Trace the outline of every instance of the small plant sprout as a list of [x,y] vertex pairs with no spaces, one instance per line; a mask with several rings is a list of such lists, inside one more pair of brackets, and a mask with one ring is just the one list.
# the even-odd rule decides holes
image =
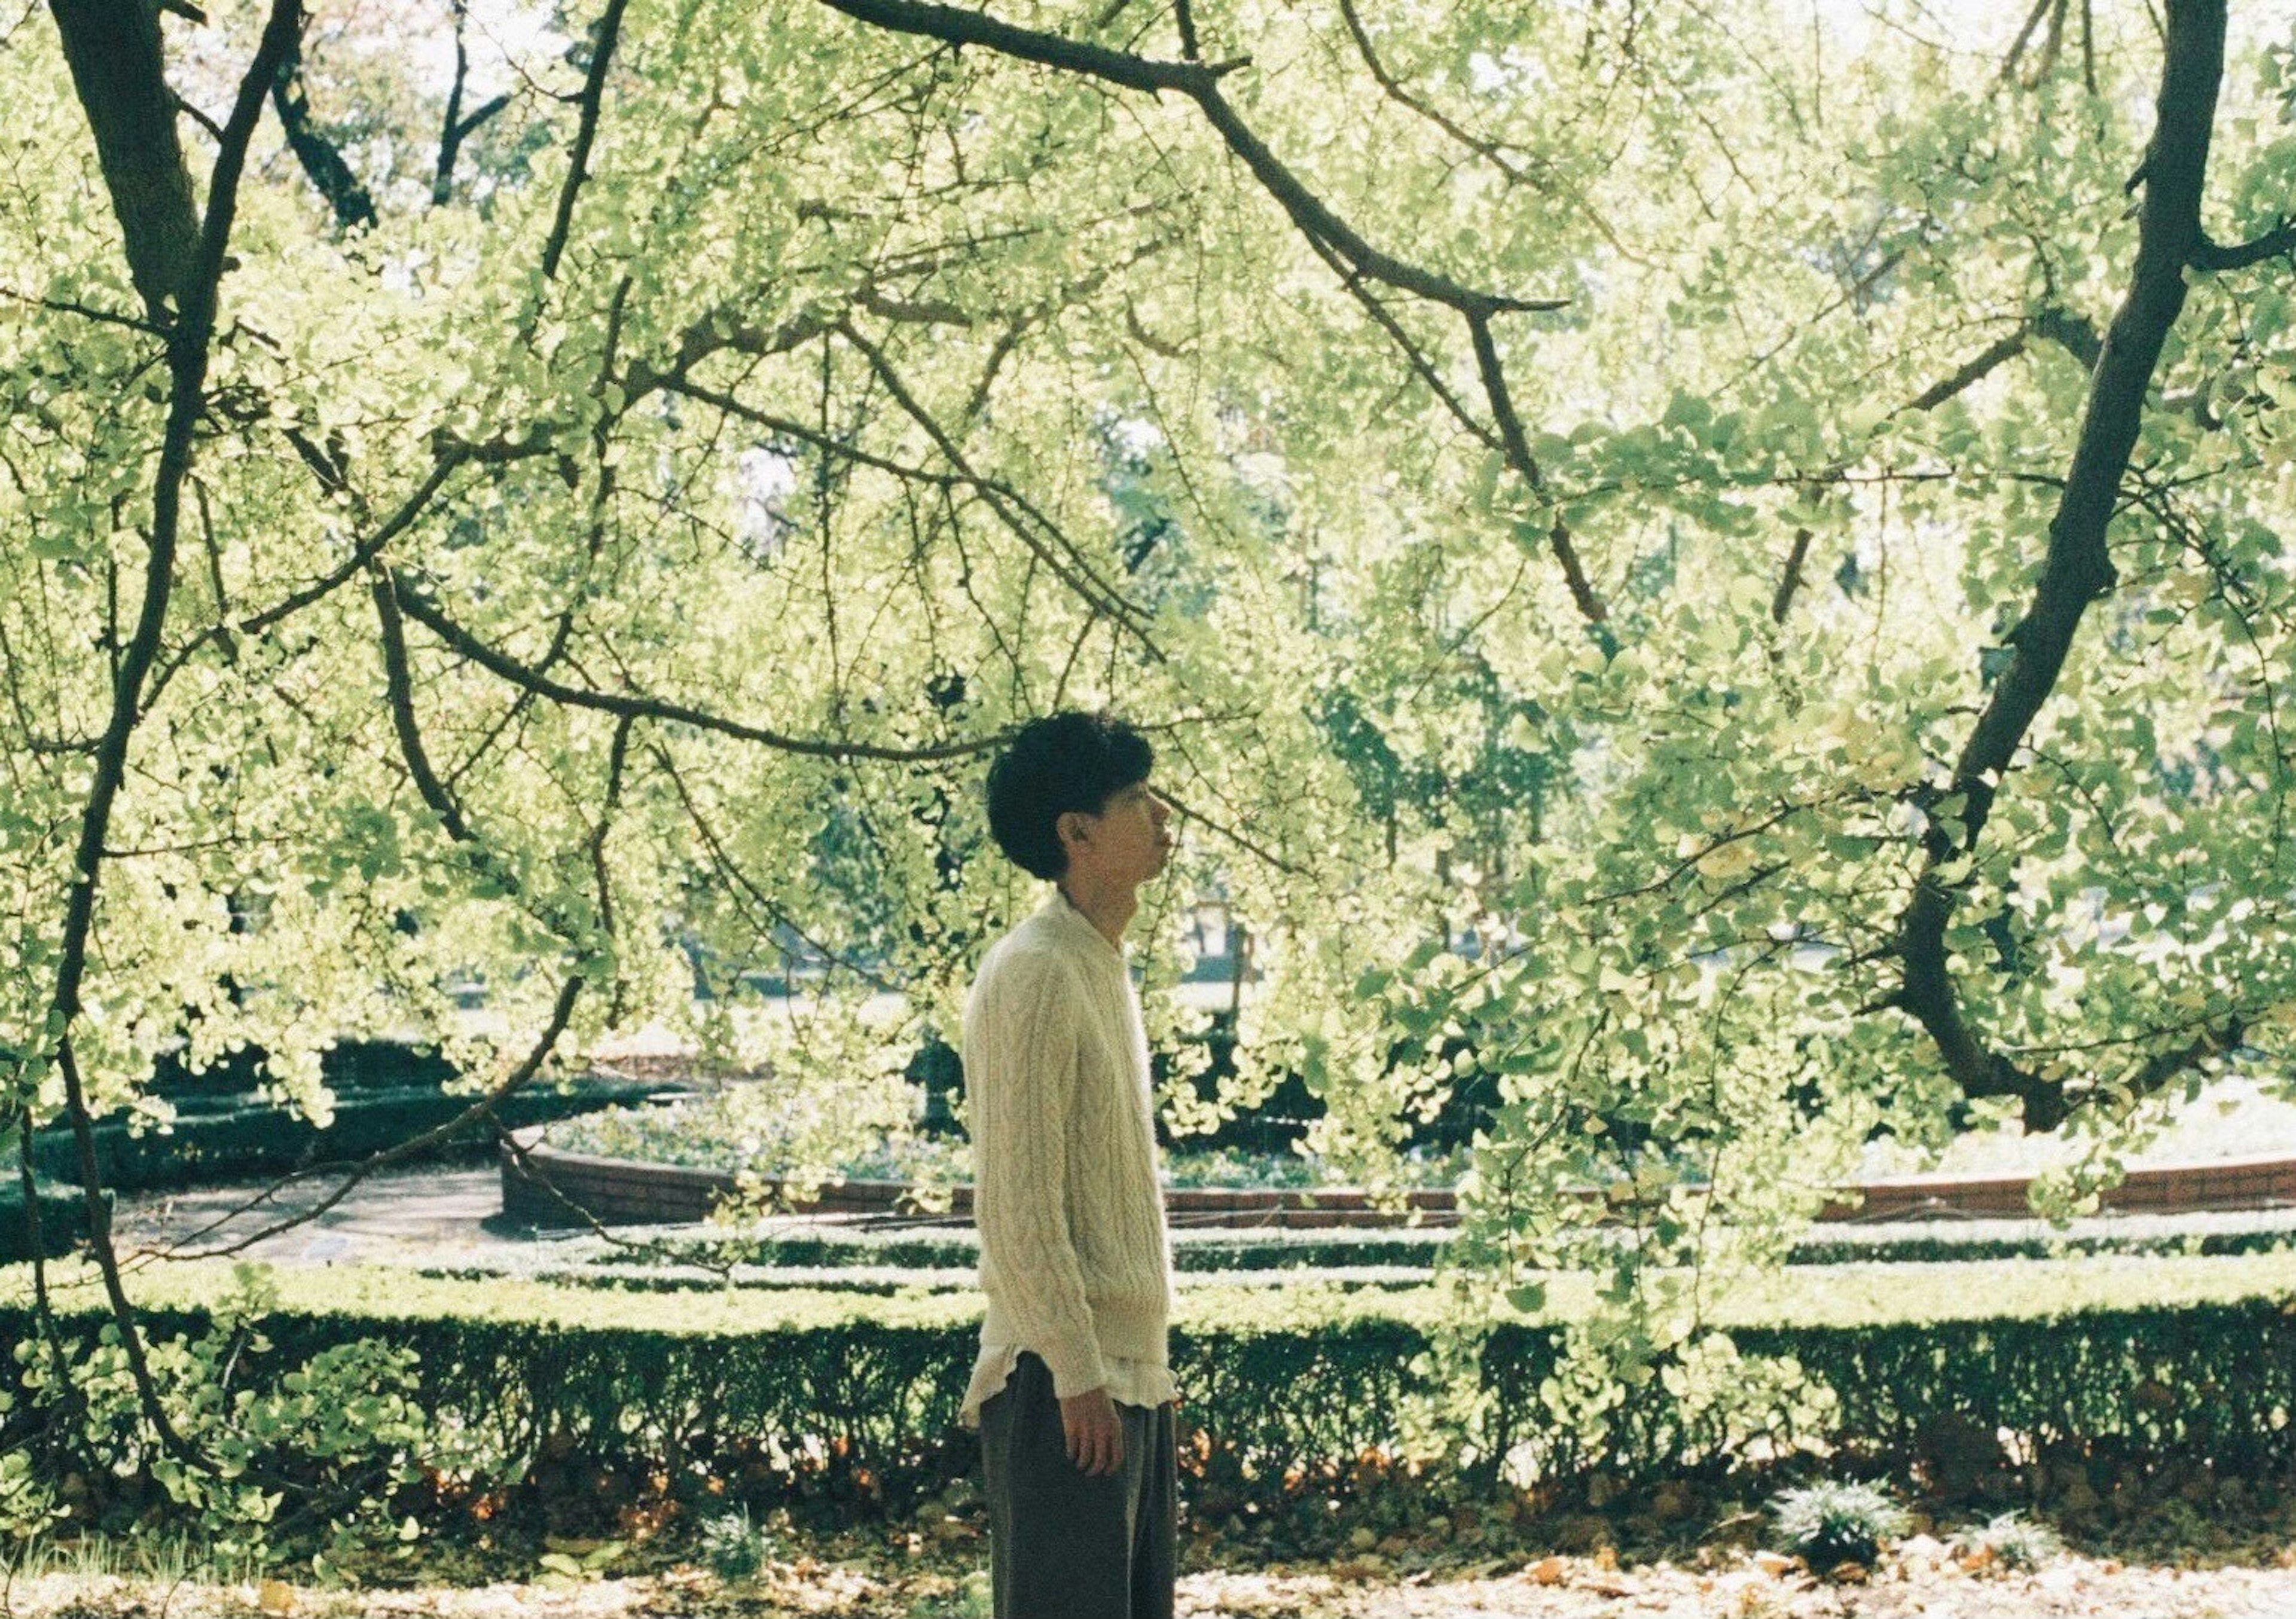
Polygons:
[[2064,1549],[2062,1539],[2054,1528],[2013,1510],[1998,1515],[1984,1525],[1965,1532],[1962,1538],[1971,1553],[2001,1570],[2019,1572],[2032,1570],[2055,1558]]

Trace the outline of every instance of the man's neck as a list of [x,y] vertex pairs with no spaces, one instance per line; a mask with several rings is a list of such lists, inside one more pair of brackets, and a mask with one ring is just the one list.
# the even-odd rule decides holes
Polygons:
[[1123,936],[1138,906],[1136,886],[1111,883],[1086,874],[1071,872],[1057,883],[1062,895],[1113,945],[1121,949]]

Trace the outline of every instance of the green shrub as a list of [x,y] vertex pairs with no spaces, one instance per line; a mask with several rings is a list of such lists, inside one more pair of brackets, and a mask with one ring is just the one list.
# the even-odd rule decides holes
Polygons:
[[1781,1492],[1772,1502],[1778,1539],[1784,1549],[1802,1557],[1814,1569],[1824,1570],[1849,1560],[1871,1566],[1884,1545],[1906,1534],[1911,1520],[1907,1512],[1880,1487],[1866,1483],[1824,1481]]
[[1959,1537],[1970,1552],[1982,1553],[1992,1566],[2008,1571],[2030,1571],[2049,1562],[2064,1550],[2063,1540],[2054,1528],[2013,1510],[1997,1516]]
[[[800,1269],[891,1266],[924,1271],[973,1271],[979,1263],[979,1237],[969,1226],[878,1229],[821,1226],[795,1230],[718,1232],[678,1226],[621,1231],[620,1241],[598,1248],[599,1258],[617,1267],[637,1263],[719,1271],[732,1266]],[[1175,1268],[1187,1272],[1374,1266],[1431,1270],[1451,1239],[1449,1231],[1436,1228],[1183,1229],[1170,1232]]]
[[[265,1558],[283,1505],[308,1531],[355,1541],[398,1532],[389,1505],[430,1467],[455,1468],[472,1460],[448,1427],[435,1427],[417,1401],[417,1359],[409,1349],[376,1337],[336,1334],[302,1353],[278,1354],[264,1328],[279,1316],[279,1298],[266,1271],[243,1264],[209,1309],[179,1321],[153,1321],[144,1357],[175,1443],[150,1419],[115,1322],[77,1313],[53,1343],[10,1322],[15,1383],[4,1403],[33,1420],[33,1435],[48,1452],[15,1476],[0,1470],[0,1530],[28,1536],[75,1505],[133,1518],[150,1507],[136,1492],[146,1480],[224,1557]],[[189,1465],[179,1445],[205,1459],[206,1465]]]
[[[157,1189],[253,1174],[282,1173],[316,1162],[348,1159],[392,1147],[457,1117],[475,1100],[423,1085],[361,1089],[338,1095],[332,1123],[321,1129],[288,1107],[228,1098],[205,1103],[186,1102],[169,1129],[134,1128],[118,1118],[100,1121],[94,1131],[99,1168],[105,1186],[119,1190]],[[627,1081],[586,1078],[519,1092],[498,1106],[496,1116],[509,1128],[548,1122],[627,1100],[632,1091]],[[50,1186],[75,1184],[80,1175],[77,1145],[69,1130],[49,1127],[34,1134],[34,1171]],[[444,1151],[485,1149],[495,1141],[494,1130],[482,1122],[441,1145]]]
[[1978,1221],[1881,1229],[1820,1225],[1796,1239],[1789,1257],[1792,1263],[1829,1265],[1873,1263],[1926,1263],[2018,1259],[2056,1259],[2101,1255],[2193,1257],[2279,1252],[2296,1245],[2296,1218],[2285,1210],[2166,1216],[2113,1216],[2110,1222],[2077,1222],[2071,1230],[2055,1230],[2038,1219]]
[[[1773,1455],[1819,1443],[1853,1451],[1874,1468],[1909,1464],[1940,1416],[2169,1468],[2198,1464],[2252,1476],[2296,1463],[2296,1321],[2282,1306],[2296,1283],[2296,1257],[2279,1255],[2134,1266],[2107,1262],[1798,1271],[1733,1293],[1726,1339],[1709,1336],[1636,1381],[1587,1373],[1570,1358],[1593,1301],[1589,1278],[1555,1277],[1539,1317],[1494,1310],[1455,1375],[1436,1353],[1447,1290],[1348,1291],[1294,1280],[1279,1288],[1209,1285],[1182,1292],[1172,1341],[1192,1503],[1216,1516],[1373,1490],[1408,1459],[1473,1491],[1495,1482],[1503,1460],[1525,1475],[1565,1483],[1601,1471],[1629,1480],[1753,1466],[1752,1439]],[[496,1279],[460,1281],[348,1266],[281,1271],[259,1326],[267,1347],[238,1361],[245,1386],[269,1387],[334,1346],[371,1341],[404,1353],[402,1396],[434,1434],[460,1441],[433,1493],[444,1502],[490,1478],[537,1496],[586,1489],[572,1467],[634,1480],[659,1471],[697,1503],[715,1479],[754,1508],[778,1502],[826,1523],[908,1506],[977,1467],[977,1439],[955,1420],[978,1341],[979,1296],[903,1290],[879,1298],[816,1288],[691,1290],[667,1309],[661,1296]],[[219,1266],[188,1264],[138,1272],[135,1286],[157,1337],[206,1335],[232,1280]],[[102,1305],[80,1265],[55,1267],[71,1333],[86,1345]],[[29,1340],[21,1271],[0,1274],[0,1342]]]
[[778,1546],[774,1536],[753,1523],[747,1507],[737,1507],[703,1520],[699,1528],[696,1543],[703,1564],[721,1578],[729,1580],[753,1578],[772,1560]]
[[39,1186],[34,1208],[29,1210],[20,1190],[12,1183],[0,1191],[0,1263],[12,1263],[33,1258],[34,1214],[36,1211],[41,1257],[53,1258],[66,1253],[88,1234],[88,1216],[83,1195],[75,1186]]
[[[570,1266],[592,1255],[603,1278],[624,1286],[641,1267],[690,1270],[695,1280],[719,1280],[729,1270],[813,1271],[856,1266],[969,1273],[979,1265],[978,1234],[965,1222],[868,1227],[767,1221],[754,1229],[726,1231],[685,1225],[623,1229],[613,1245],[566,1245]],[[2286,1252],[2296,1240],[2296,1227],[2286,1214],[2212,1217],[2203,1230],[2179,1220],[2128,1221],[2130,1231],[2052,1236],[2035,1235],[2034,1222],[1984,1222],[1977,1231],[1884,1237],[1815,1231],[1792,1252],[1794,1266],[1910,1265],[2106,1256],[2185,1258]],[[1447,1227],[1250,1228],[1175,1226],[1170,1233],[1175,1269],[1187,1273],[1372,1267],[1431,1273],[1456,1239]],[[745,1286],[761,1279],[740,1274]]]

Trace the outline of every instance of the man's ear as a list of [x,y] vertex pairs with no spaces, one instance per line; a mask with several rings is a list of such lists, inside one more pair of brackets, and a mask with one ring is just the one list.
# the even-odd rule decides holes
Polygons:
[[1056,838],[1064,849],[1088,840],[1088,832],[1084,822],[1084,818],[1078,811],[1062,812],[1056,817],[1054,830]]

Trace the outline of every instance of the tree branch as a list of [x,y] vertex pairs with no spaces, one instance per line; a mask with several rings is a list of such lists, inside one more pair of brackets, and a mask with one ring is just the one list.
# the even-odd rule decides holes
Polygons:
[[1175,20],[1184,59],[1191,62],[1201,61],[1201,46],[1193,12],[1192,0],[1174,0]]
[[463,143],[482,125],[510,104],[511,97],[507,94],[495,96],[465,117],[462,110],[468,78],[468,56],[465,43],[468,0],[454,0],[455,70],[443,117],[439,155],[435,168],[431,194],[434,206],[443,205],[451,199],[455,171]]
[[[305,1224],[335,1206],[369,1176],[443,1143],[474,1124],[493,1119],[498,1106],[529,1083],[540,1071],[570,1024],[574,1007],[586,985],[582,975],[575,972],[563,980],[546,1025],[525,1056],[499,1083],[455,1116],[414,1136],[378,1151],[355,1165],[325,1196],[314,1205],[225,1244],[208,1249],[170,1253],[171,1259],[210,1259],[238,1254],[267,1239]],[[298,1177],[290,1176],[265,1190],[266,1198]]]
[[395,539],[421,517],[456,469],[472,462],[499,464],[504,461],[549,454],[553,446],[545,440],[523,447],[519,456],[501,454],[495,446],[451,444],[445,447],[426,478],[388,519],[356,544],[348,557],[336,568],[268,607],[244,618],[211,625],[187,642],[158,667],[151,684],[147,703],[156,703],[158,696],[176,673],[207,645],[236,635],[257,635],[321,601],[359,575]]
[[610,70],[627,0],[608,0],[597,28],[595,45],[578,102],[578,127],[567,176],[560,192],[554,219],[542,254],[541,267],[545,280],[554,279],[569,238],[577,198],[585,179],[601,113],[605,80]]
[[[145,685],[164,634],[195,432],[201,418],[218,290],[248,147],[261,113],[266,87],[273,82],[299,26],[299,0],[274,0],[258,49],[240,85],[211,174],[208,209],[184,262],[175,262],[180,223],[157,190],[140,192],[131,203],[114,198],[131,242],[131,274],[143,277],[133,241],[153,230],[168,238],[165,267],[180,278],[162,290],[177,307],[168,340],[170,395],[154,478],[143,599],[115,672],[110,712],[85,799],[48,1018],[51,1059],[61,1077],[78,1153],[94,1251],[144,1412],[167,1450],[193,1466],[205,1465],[174,1427],[161,1402],[118,1267],[87,1100],[74,1040],[94,928],[95,903],[113,810],[126,778],[129,745],[144,711]],[[111,111],[88,109],[99,128],[121,105],[148,110],[165,100],[154,20],[144,0],[130,0],[106,12],[149,25],[148,41],[133,23],[124,29],[133,56],[102,66],[99,95],[112,97]],[[157,274],[149,236],[141,250]],[[77,10],[79,0],[66,0],[58,13]]]
[[[1538,492],[1540,480],[1515,415],[1488,326],[1491,316],[1503,312],[1550,310],[1565,307],[1565,300],[1531,299],[1472,288],[1439,273],[1400,259],[1369,242],[1286,166],[1226,99],[1219,86],[1224,75],[1244,64],[1240,61],[1213,65],[1160,61],[1078,43],[923,0],[822,0],[833,9],[879,28],[964,45],[977,45],[1023,60],[1152,94],[1170,90],[1194,100],[1208,123],[1312,245],[1345,261],[1348,273],[1406,291],[1455,311],[1466,321],[1488,400],[1513,470]],[[1567,527],[1557,521],[1550,527],[1550,544],[1580,612],[1590,624],[1601,624],[1606,613],[1575,552]]]
[[[1499,430],[1505,460],[1535,494],[1544,488],[1543,479],[1513,404],[1486,311],[1467,315],[1471,339],[1486,393]],[[1548,547],[1561,567],[1573,599],[1583,618],[1590,625],[1600,625],[1608,618],[1607,607],[1592,589],[1568,527],[1557,512],[1548,527]]]
[[840,760],[864,759],[918,762],[972,756],[1001,747],[1009,738],[1004,732],[965,742],[913,748],[796,737],[645,694],[604,692],[561,682],[488,643],[453,620],[407,576],[394,574],[391,595],[395,608],[429,630],[446,646],[504,681],[562,705],[613,715],[675,723],[800,756]]
[[2014,1097],[2021,1101],[2029,1129],[2050,1129],[2069,1110],[2062,1086],[1990,1051],[1965,1018],[1949,969],[1946,936],[1964,879],[1949,869],[1976,852],[1998,788],[2038,712],[2053,692],[2087,607],[2111,589],[2117,576],[2105,544],[2160,355],[2187,295],[2184,274],[2202,238],[2199,214],[2223,61],[2224,0],[2169,0],[2157,125],[2147,151],[2137,254],[2128,293],[2113,318],[2094,369],[2081,429],[2031,601],[2008,639],[2013,655],[1956,763],[1948,787],[1929,797],[1923,867],[1898,923],[1895,944],[1904,979],[1890,1002],[1920,1022],[1966,1095]]
[[459,803],[439,777],[430,758],[413,705],[411,662],[404,633],[398,582],[379,561],[369,565],[370,593],[376,613],[386,678],[386,699],[404,762],[419,797],[430,809],[451,840],[471,847],[474,860],[485,866],[488,876],[505,879],[512,893],[518,889],[513,873],[497,872],[463,813]]
[[301,80],[301,41],[299,32],[271,88],[273,103],[290,147],[311,183],[330,205],[339,226],[345,229],[374,224],[378,216],[371,195],[343,158],[336,146],[317,130]]
[[2024,351],[2029,340],[2029,330],[2021,328],[2005,336],[1956,371],[1900,407],[1900,412],[1926,412],[1934,410],[1981,380],[2002,364]]
[[1452,308],[1471,319],[1509,311],[1551,311],[1567,307],[1568,300],[1525,298],[1472,289],[1441,274],[1410,265],[1373,246],[1336,214],[1287,168],[1234,110],[1212,82],[1191,92],[1210,123],[1305,234],[1330,244],[1364,275]]
[[1795,532],[1792,545],[1771,603],[1770,615],[1774,625],[1783,626],[1803,577],[1804,568],[1813,534],[1808,527],[1800,527]]
[[823,0],[834,10],[880,29],[936,39],[953,45],[976,45],[1017,59],[1095,78],[1127,88],[1152,93],[1170,90],[1192,96],[1216,85],[1219,78],[1245,65],[1245,58],[1217,64],[1160,61],[1008,24],[985,14],[922,0]]
[[1429,102],[1413,94],[1394,77],[1379,56],[1353,0],[1338,0],[1339,12],[1362,61],[1387,97],[1491,163],[1511,181],[1520,184],[1530,182],[1529,174],[1500,150],[1496,143],[1475,135]]
[[[789,928],[808,948],[880,993],[898,993],[901,986],[860,961],[848,957],[808,932],[734,861],[711,823],[708,821],[666,746],[657,740],[649,744],[650,750],[669,781],[711,863],[732,887],[747,895],[766,912],[771,924]],[[769,933],[770,928],[758,928],[761,936]]]
[[2054,343],[2087,369],[2094,373],[2102,357],[2103,344],[2093,323],[2086,316],[2058,307],[2051,307],[2032,317],[2031,325],[2034,333]]
[[1009,530],[1085,602],[1125,627],[1151,654],[1160,660],[1163,655],[1147,630],[1149,615],[1101,577],[1074,544],[1018,489],[975,472],[962,450],[935,417],[922,407],[880,348],[846,323],[837,326],[838,334],[865,356],[897,405],[927,434],[941,454],[964,478]]
[[2273,258],[2296,252],[2296,221],[2283,220],[2276,227],[2247,242],[2223,246],[2202,235],[2193,253],[2192,263],[2195,268],[2207,272],[2223,272],[2246,267]]
[[191,276],[200,229],[192,185],[175,126],[175,97],[167,84],[157,13],[148,0],[50,0],[76,91],[94,137],[99,163],[120,230],[132,279],[154,324],[168,324],[170,303],[181,298]]

